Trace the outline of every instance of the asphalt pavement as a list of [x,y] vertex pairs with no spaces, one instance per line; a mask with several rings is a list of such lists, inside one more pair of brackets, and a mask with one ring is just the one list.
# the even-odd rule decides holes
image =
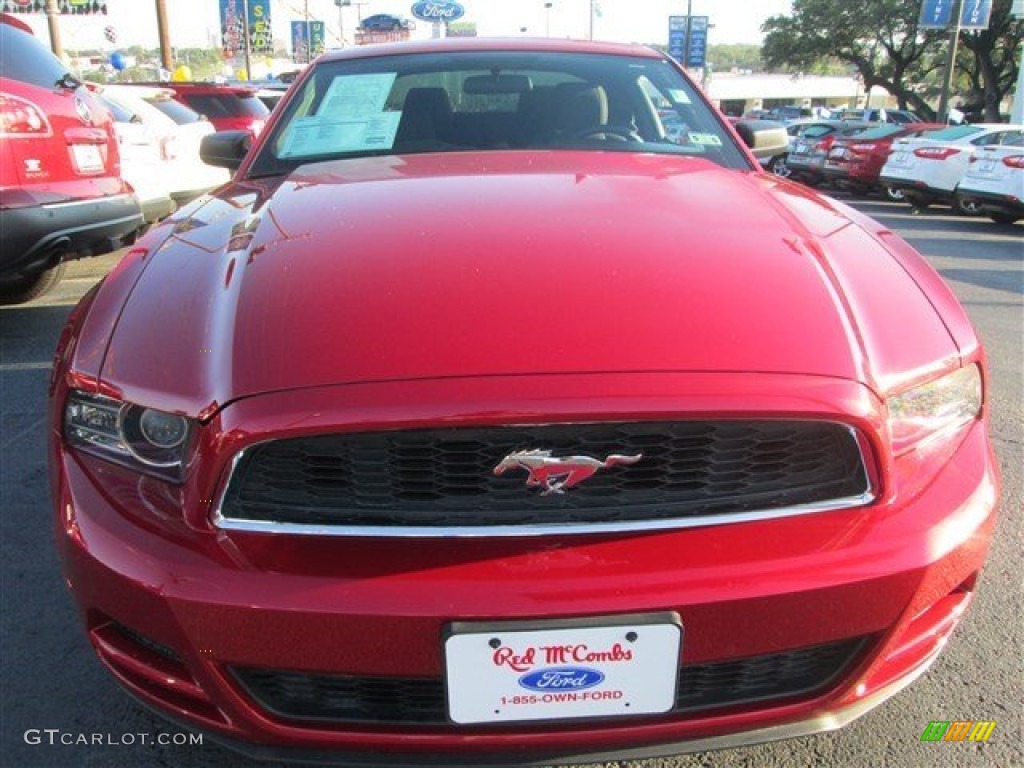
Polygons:
[[[992,553],[970,612],[941,658],[924,677],[894,699],[838,732],[755,747],[617,765],[641,768],[813,766],[911,768],[931,766],[1024,766],[1024,617],[1022,613],[1022,474],[1024,463],[1024,225],[998,226],[985,219],[960,219],[941,207],[916,214],[904,206],[878,201],[856,201],[855,206],[897,231],[927,256],[965,304],[987,347],[992,377],[992,430],[1003,473],[1002,513]],[[145,768],[152,766],[241,768],[258,764],[210,743],[190,744],[180,729],[145,711],[119,689],[91,652],[62,580],[54,549],[45,461],[45,395],[53,350],[61,327],[74,302],[116,262],[117,254],[75,263],[60,289],[36,303],[0,310],[0,513],[2,560],[0,567],[0,660],[0,766],[34,767]],[[998,723],[987,743],[921,743],[920,736],[932,720],[986,720]]]

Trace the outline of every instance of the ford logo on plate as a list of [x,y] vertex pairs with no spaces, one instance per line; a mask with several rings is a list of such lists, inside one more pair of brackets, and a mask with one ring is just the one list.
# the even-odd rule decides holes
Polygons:
[[451,22],[462,18],[465,12],[464,7],[460,4],[451,0],[419,1],[412,6],[412,15],[421,20],[431,22]]
[[604,674],[596,670],[580,667],[561,667],[543,669],[522,675],[517,682],[520,686],[527,689],[537,691],[583,690],[599,685],[605,678]]

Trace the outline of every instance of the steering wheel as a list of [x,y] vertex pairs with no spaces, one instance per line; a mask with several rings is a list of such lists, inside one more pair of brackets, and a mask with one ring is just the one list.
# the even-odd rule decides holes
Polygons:
[[604,125],[602,126],[593,126],[578,132],[572,136],[575,139],[585,139],[596,138],[602,135],[607,138],[613,138],[620,141],[637,142],[643,142],[642,137],[633,129],[629,127],[610,125]]

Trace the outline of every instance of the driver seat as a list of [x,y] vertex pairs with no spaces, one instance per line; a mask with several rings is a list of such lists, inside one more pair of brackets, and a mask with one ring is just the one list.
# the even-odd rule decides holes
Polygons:
[[583,132],[590,130],[597,131],[608,124],[609,111],[606,91],[602,86],[585,83],[563,83],[556,86],[554,103],[556,107],[555,132],[556,139],[574,137]]

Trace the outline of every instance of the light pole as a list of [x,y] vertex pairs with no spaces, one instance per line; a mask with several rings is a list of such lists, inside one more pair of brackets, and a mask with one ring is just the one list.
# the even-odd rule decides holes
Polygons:
[[173,70],[174,66],[167,15],[166,0],[156,0],[156,8],[158,35],[161,53],[161,63],[163,68],[169,71]]
[[545,36],[550,38],[550,12],[554,2],[544,2],[545,12]]
[[59,58],[63,56],[63,49],[59,21],[59,10],[56,0],[47,0],[45,7],[45,12],[51,44],[51,49],[55,55]]
[[252,80],[251,59],[251,44],[249,22],[249,5],[248,0],[243,0],[243,25],[244,57],[245,67],[246,81]]
[[963,0],[955,0],[953,8],[953,23],[950,38],[948,56],[937,118],[944,123],[949,123],[949,102],[955,71],[955,61],[959,37]]
[[339,36],[339,47],[345,47],[344,34],[344,8],[352,5],[351,0],[335,0],[338,10]]
[[687,6],[686,25],[686,29],[684,43],[683,56],[682,65],[684,69],[688,69],[689,65],[690,43],[692,16],[692,0],[688,0]]
[[[1022,46],[1021,55],[1021,61],[1011,114],[1011,122],[1017,124],[1024,122],[1024,46]],[[1018,20],[1024,20],[1024,0],[1015,0],[1010,13]]]

